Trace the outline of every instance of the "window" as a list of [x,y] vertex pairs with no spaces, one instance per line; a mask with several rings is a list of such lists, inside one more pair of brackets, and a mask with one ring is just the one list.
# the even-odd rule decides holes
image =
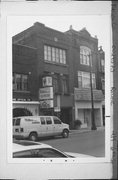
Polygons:
[[21,119],[19,118],[18,117],[14,123],[15,126],[19,126],[20,124]]
[[69,92],[68,87],[68,78],[65,76],[63,76],[62,79],[62,92],[65,94]]
[[[90,88],[90,73],[88,72],[78,71],[78,87],[81,88]],[[96,86],[96,82],[95,75],[96,74],[92,73],[92,86],[95,90]]]
[[16,91],[28,91],[28,76],[29,75],[19,74],[14,73],[13,76],[13,90]]
[[59,63],[59,50],[60,49],[56,48],[56,62]]
[[28,76],[26,75],[22,75],[22,89],[23,91],[27,91],[28,87]]
[[49,46],[44,46],[44,56],[45,60],[51,61],[51,47]]
[[[91,51],[88,47],[82,46],[80,48],[80,64],[86,65],[89,66],[90,65],[90,61],[91,55],[90,57]],[[91,63],[92,65],[92,62]]]
[[43,117],[39,118],[41,119],[41,124],[44,125],[45,125],[45,118]]
[[13,122],[12,120],[13,124],[14,127],[15,124],[15,120],[17,120],[13,118]]
[[56,51],[55,53],[56,49],[54,48],[52,48],[52,61],[55,62],[56,60]]
[[58,118],[54,117],[54,124],[61,124],[61,122]]
[[46,120],[47,124],[52,124],[52,121],[50,117],[46,117]]
[[44,48],[44,59],[45,61],[49,61],[62,64],[66,64],[66,50],[65,50],[58,48],[45,45]]
[[104,68],[105,64],[103,63],[105,63],[103,59],[101,59],[101,68],[102,72],[104,72]]

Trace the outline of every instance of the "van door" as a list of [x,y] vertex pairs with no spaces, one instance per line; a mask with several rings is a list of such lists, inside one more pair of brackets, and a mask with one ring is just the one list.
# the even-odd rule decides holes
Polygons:
[[53,118],[54,124],[54,134],[56,135],[57,134],[61,134],[63,130],[62,123],[60,119],[54,116]]
[[48,116],[46,117],[47,131],[47,135],[50,136],[54,134],[53,126],[54,127],[52,120],[52,117]]
[[15,135],[19,134],[20,130],[20,126],[21,118],[13,118],[13,135]]
[[46,118],[42,116],[41,118],[40,116],[41,127],[40,128],[41,136],[47,136],[47,127]]

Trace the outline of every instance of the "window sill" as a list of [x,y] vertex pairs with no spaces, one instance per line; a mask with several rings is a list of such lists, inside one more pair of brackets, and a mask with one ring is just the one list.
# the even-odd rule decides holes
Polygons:
[[68,65],[67,64],[52,62],[54,61],[48,61],[44,60],[45,63],[49,64],[53,64],[54,65],[67,67]]
[[13,90],[13,94],[14,92],[17,93],[30,93],[30,91],[21,91]]

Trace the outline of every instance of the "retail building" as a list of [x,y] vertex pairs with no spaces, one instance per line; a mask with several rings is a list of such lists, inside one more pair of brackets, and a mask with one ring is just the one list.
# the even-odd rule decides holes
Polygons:
[[[17,108],[21,108],[21,103],[23,108],[27,108],[33,115],[38,114],[45,114],[56,115],[60,117],[62,121],[69,124],[71,128],[73,128],[75,119],[79,119],[82,123],[82,127],[91,127],[91,90],[90,75],[92,75],[92,84],[94,108],[95,120],[96,126],[103,126],[102,107],[102,103],[104,99],[102,91],[99,87],[98,78],[99,80],[99,75],[98,64],[99,60],[98,51],[98,41],[97,37],[92,37],[88,31],[85,28],[80,31],[76,31],[72,29],[72,25],[67,32],[61,32],[47,27],[43,24],[36,22],[33,26],[18,34],[13,37],[13,77],[14,79],[14,74],[18,74],[15,79],[16,89],[13,88],[13,98],[21,99],[21,101],[13,101],[13,110],[17,103]],[[18,90],[18,83],[19,73],[22,76],[21,81],[28,81],[29,85],[27,90]]]

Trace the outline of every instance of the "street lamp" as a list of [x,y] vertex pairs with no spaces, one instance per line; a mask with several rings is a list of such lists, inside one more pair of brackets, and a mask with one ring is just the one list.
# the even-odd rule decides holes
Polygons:
[[96,130],[97,129],[95,124],[94,111],[94,106],[93,93],[92,79],[92,61],[91,54],[89,54],[89,58],[90,70],[90,82],[91,96],[91,113],[92,123],[91,130]]

